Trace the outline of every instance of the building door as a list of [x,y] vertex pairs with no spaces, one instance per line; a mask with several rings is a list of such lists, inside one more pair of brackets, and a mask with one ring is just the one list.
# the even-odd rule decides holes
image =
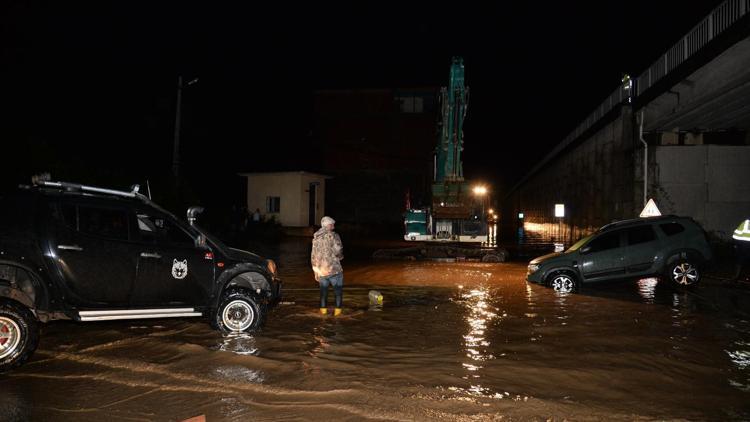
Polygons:
[[309,226],[316,226],[316,211],[317,201],[316,203],[317,195],[317,188],[318,182],[314,182],[309,184],[309,202],[308,200],[309,208],[309,223],[308,221]]

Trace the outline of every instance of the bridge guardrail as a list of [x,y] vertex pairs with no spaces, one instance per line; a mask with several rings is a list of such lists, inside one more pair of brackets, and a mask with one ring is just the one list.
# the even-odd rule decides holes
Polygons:
[[624,102],[630,102],[633,97],[639,96],[697,52],[717,36],[726,30],[746,14],[750,12],[750,0],[726,0],[692,28],[689,32],[657,59],[642,73],[636,78],[626,81],[616,89],[549,153],[523,178],[512,188],[509,194],[516,190],[526,180],[560,152],[595,124],[614,108]]

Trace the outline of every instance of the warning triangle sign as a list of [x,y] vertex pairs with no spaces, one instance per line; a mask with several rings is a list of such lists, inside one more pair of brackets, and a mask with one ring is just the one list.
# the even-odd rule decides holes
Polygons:
[[640,214],[640,217],[652,217],[661,216],[661,214],[653,199],[649,199],[649,200],[644,208]]

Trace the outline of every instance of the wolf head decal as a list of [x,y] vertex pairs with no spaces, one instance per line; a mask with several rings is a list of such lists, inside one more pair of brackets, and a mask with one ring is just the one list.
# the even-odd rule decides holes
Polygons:
[[177,279],[184,279],[187,275],[188,271],[187,260],[178,261],[177,259],[173,259],[172,276]]

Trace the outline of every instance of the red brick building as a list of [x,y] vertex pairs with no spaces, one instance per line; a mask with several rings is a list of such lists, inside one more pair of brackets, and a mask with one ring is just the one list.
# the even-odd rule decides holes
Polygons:
[[404,89],[319,90],[314,93],[314,107],[313,138],[319,147],[321,171],[334,176],[329,182],[328,209],[337,214],[337,220],[355,223],[401,223],[408,191],[413,206],[427,202],[432,176],[433,151],[437,143],[439,92],[437,87]]

